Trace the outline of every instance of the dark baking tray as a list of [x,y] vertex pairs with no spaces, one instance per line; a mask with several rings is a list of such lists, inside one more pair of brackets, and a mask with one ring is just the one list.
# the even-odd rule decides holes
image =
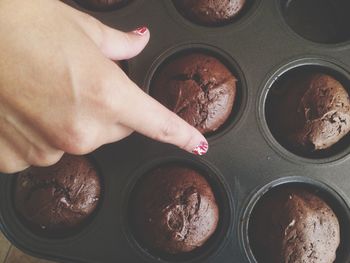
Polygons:
[[[143,53],[128,62],[129,76],[148,93],[152,76],[160,64],[167,58],[179,52],[190,50],[200,50],[212,53],[225,61],[238,76],[239,96],[233,115],[228,124],[216,134],[209,136],[210,150],[205,157],[195,157],[169,145],[159,143],[135,134],[120,142],[104,146],[91,154],[99,169],[104,181],[104,190],[102,202],[95,216],[79,233],[62,239],[44,238],[33,233],[24,226],[16,215],[12,201],[13,175],[0,175],[0,227],[8,239],[19,248],[32,255],[62,262],[121,262],[125,263],[178,261],[183,262],[255,262],[247,237],[249,216],[255,203],[263,193],[280,184],[297,183],[316,189],[331,205],[341,221],[342,241],[336,262],[343,263],[350,262],[350,212],[349,144],[327,157],[316,159],[300,157],[286,150],[273,138],[266,124],[264,108],[267,94],[274,80],[289,69],[304,65],[311,65],[342,76],[346,81],[350,81],[350,42],[346,39],[340,43],[318,43],[307,40],[294,32],[287,24],[285,19],[286,11],[284,7],[291,1],[275,0],[262,0],[248,1],[248,7],[237,21],[220,27],[206,27],[193,24],[181,16],[170,0],[134,0],[128,5],[118,10],[107,12],[92,12],[84,9],[72,1],[66,0],[69,4],[89,13],[112,27],[127,31],[146,24],[150,29],[152,36],[149,44]],[[206,171],[208,178],[214,185],[214,190],[219,197],[222,216],[218,230],[214,237],[206,244],[206,248],[186,259],[162,258],[148,251],[134,239],[127,218],[127,205],[130,192],[139,177],[154,166],[173,161],[186,163]],[[348,36],[350,32],[342,32]]]

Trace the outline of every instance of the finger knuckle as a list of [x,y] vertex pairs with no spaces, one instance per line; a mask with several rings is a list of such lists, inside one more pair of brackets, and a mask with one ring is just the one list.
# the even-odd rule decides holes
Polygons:
[[90,143],[87,135],[86,132],[79,130],[75,130],[77,131],[72,131],[68,138],[68,145],[67,152],[71,153],[72,154],[76,154],[80,155],[81,154],[85,154],[89,152],[90,147]]
[[95,144],[98,136],[97,130],[94,123],[91,123],[87,124],[83,122],[78,122],[77,120],[76,124],[72,125],[68,132],[66,141],[67,143],[67,147],[66,152],[73,154],[80,155],[89,153],[95,149],[96,148]]
[[68,125],[64,130],[63,134],[60,136],[58,144],[59,149],[63,150],[65,152],[79,155],[88,153],[92,147],[91,144],[92,140],[91,139],[92,130],[87,127],[85,127],[81,124],[73,123],[75,124]]
[[2,159],[0,162],[0,171],[3,173],[7,174],[11,174],[22,171],[23,170],[25,169],[30,165],[19,159],[6,160]]
[[31,165],[41,167],[45,167],[50,166],[58,162],[62,156],[63,153],[59,152],[61,151],[54,152],[56,153],[49,152],[42,150],[35,150],[30,156],[28,160],[28,161]]
[[178,127],[176,120],[174,116],[169,116],[161,125],[159,130],[157,134],[156,132],[156,136],[155,139],[166,142],[172,141],[171,140],[174,136],[175,131],[179,128]]

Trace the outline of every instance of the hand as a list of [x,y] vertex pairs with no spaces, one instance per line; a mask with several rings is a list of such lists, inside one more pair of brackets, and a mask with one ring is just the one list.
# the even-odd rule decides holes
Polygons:
[[38,166],[47,166],[56,163],[65,152],[72,154],[86,154],[104,144],[117,141],[136,131],[157,140],[176,145],[190,152],[203,153],[207,151],[207,141],[198,131],[138,88],[112,60],[128,59],[141,52],[149,40],[150,34],[146,27],[126,34],[108,27],[95,19],[56,0],[0,0],[0,152],[0,171],[10,173],[20,171],[31,165]]

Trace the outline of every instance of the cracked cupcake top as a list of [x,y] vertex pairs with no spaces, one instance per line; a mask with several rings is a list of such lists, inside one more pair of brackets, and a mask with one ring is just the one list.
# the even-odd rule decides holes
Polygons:
[[158,100],[204,134],[216,131],[228,118],[232,111],[236,95],[236,85],[237,79],[226,66],[217,59],[209,55],[198,53],[194,53],[181,56],[171,61],[162,68],[160,70],[152,83],[151,94]]
[[48,232],[56,232],[62,230],[68,230],[77,226],[89,216],[94,211],[97,206],[100,196],[101,189],[100,180],[94,168],[86,158],[82,157],[68,155],[64,155],[58,163],[50,167],[44,168],[38,168],[32,167],[18,174],[15,189],[15,204],[16,208],[23,218],[36,228]]
[[321,198],[309,191],[304,189],[289,187],[291,188],[281,188],[274,192],[263,197],[254,210],[249,225],[249,232],[250,242],[257,260],[259,262],[282,263],[302,262],[315,263],[331,263],[335,261],[337,249],[340,243],[340,228],[338,220],[332,209]]
[[244,6],[246,1],[244,0],[223,0],[219,1],[207,0],[173,0],[173,2],[184,16],[196,23],[209,26],[215,26],[225,24],[230,21],[240,13]]
[[218,223],[219,211],[214,195],[210,186],[204,177],[203,177],[196,171],[185,167],[173,165],[169,165],[154,170],[147,174],[134,192],[132,202],[132,219],[136,228],[137,234],[142,241],[150,248],[173,254],[189,252],[203,245],[215,231]]
[[339,81],[328,75],[315,73],[291,80],[287,81],[281,86],[281,90],[276,92],[276,103],[275,114],[276,118],[273,122],[276,129],[280,129],[280,133],[285,135],[286,139],[293,145],[306,149],[315,150],[327,149],[336,143],[346,135],[350,130],[350,101],[348,93]]

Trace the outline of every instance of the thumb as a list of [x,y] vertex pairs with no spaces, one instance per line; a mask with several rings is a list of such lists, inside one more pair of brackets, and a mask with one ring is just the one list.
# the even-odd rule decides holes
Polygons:
[[82,26],[84,30],[87,34],[95,43],[104,55],[108,58],[112,60],[122,60],[129,59],[137,55],[144,49],[148,42],[150,37],[150,33],[147,27],[140,27],[130,32],[124,32],[117,30],[105,25],[96,19],[92,17],[86,15],[82,17],[83,21],[80,21]]
[[127,33],[113,29],[107,26],[103,26],[103,31],[99,47],[102,53],[108,58],[114,60],[122,60],[129,59],[139,54],[144,48],[147,44],[150,37],[150,33],[147,27],[141,27]]

